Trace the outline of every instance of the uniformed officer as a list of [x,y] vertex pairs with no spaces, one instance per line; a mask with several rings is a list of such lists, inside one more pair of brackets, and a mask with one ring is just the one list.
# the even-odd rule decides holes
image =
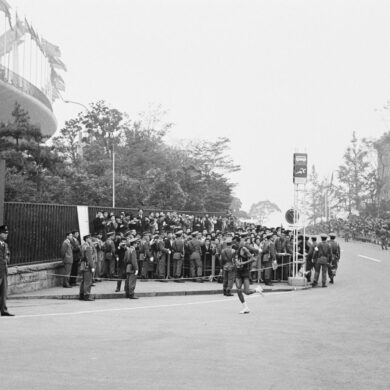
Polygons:
[[8,264],[10,260],[10,252],[6,241],[8,237],[8,229],[6,225],[2,225],[0,228],[0,308],[1,316],[14,316],[14,314],[9,313],[7,307],[6,303],[8,287],[8,283],[7,279],[8,275]]
[[184,231],[180,230],[175,233],[176,238],[173,243],[172,245],[173,257],[173,272],[175,280],[175,282],[182,282],[184,281],[180,279],[182,274],[183,261],[185,252],[185,246],[184,241],[182,236]]
[[264,272],[264,277],[265,285],[272,286],[272,280],[271,282],[272,274],[272,264],[275,259],[276,254],[274,245],[271,239],[273,235],[272,233],[267,233],[269,234],[266,234],[262,249],[262,264],[265,269]]
[[226,296],[234,296],[231,292],[235,280],[236,272],[234,262],[234,256],[236,256],[236,251],[232,247],[232,238],[228,237],[225,241],[226,245],[226,248],[222,249],[221,254],[221,264],[223,272],[223,294]]
[[190,253],[190,275],[192,278],[196,276],[198,277],[197,281],[202,282],[204,281],[201,279],[202,273],[201,249],[203,244],[200,239],[201,234],[196,231],[192,233],[192,238],[189,243],[188,246]]
[[317,246],[317,239],[316,235],[311,237],[311,242],[307,257],[306,258],[306,278],[308,282],[311,282],[311,277],[312,269],[315,268],[315,264],[316,262],[318,249]]
[[123,238],[121,242],[119,244],[117,252],[118,258],[117,268],[118,270],[117,274],[118,274],[117,288],[116,288],[115,292],[119,292],[121,288],[122,279],[126,279],[126,271],[125,256],[127,249],[127,239]]
[[126,297],[132,299],[139,299],[134,294],[137,279],[138,271],[138,266],[136,248],[136,242],[139,240],[136,238],[129,238],[127,241],[127,248],[124,259],[126,266],[126,276],[125,287]]
[[311,287],[315,287],[318,285],[318,281],[320,272],[322,272],[322,287],[327,287],[326,282],[326,278],[327,268],[328,264],[332,262],[332,252],[330,247],[328,243],[326,242],[328,237],[326,234],[321,234],[321,242],[317,246],[318,251],[317,256],[315,267],[315,271],[314,280]]
[[88,234],[83,237],[84,242],[81,248],[81,256],[80,267],[81,277],[80,292],[79,299],[86,301],[93,301],[94,299],[90,297],[92,282],[93,274],[95,270],[94,268],[93,252],[91,236],[92,235]]
[[329,235],[330,239],[329,243],[332,253],[332,262],[328,268],[328,275],[330,279],[330,283],[333,284],[335,275],[338,268],[338,263],[340,259],[340,252],[341,252],[339,243],[335,241],[336,235],[335,233],[330,233]]
[[66,237],[63,243],[62,244],[60,252],[63,263],[64,268],[63,283],[63,287],[66,288],[70,288],[69,280],[73,262],[73,250],[71,242],[72,236],[72,232],[67,232]]

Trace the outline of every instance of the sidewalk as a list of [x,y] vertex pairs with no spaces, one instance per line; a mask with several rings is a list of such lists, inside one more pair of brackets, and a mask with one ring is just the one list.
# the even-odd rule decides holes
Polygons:
[[[201,295],[222,294],[222,284],[215,282],[206,281],[202,283],[187,281],[183,283],[177,283],[173,281],[163,282],[150,280],[144,281],[138,280],[135,291],[135,295],[139,297],[169,296],[182,295]],[[79,299],[79,286],[69,288],[57,287],[26,293],[9,295],[8,299]],[[121,292],[115,293],[116,281],[105,281],[96,283],[92,288],[90,295],[96,299],[108,299],[125,298],[124,285],[122,281]],[[310,288],[311,287],[296,287],[290,286],[286,283],[274,283],[273,287],[261,285],[265,293],[278,292],[284,292]],[[258,285],[254,283],[251,288],[255,288]],[[231,292],[235,292],[234,288]]]

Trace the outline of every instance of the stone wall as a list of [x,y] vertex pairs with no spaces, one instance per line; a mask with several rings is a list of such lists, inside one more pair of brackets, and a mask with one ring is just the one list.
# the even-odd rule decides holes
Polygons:
[[57,261],[48,263],[22,266],[14,266],[8,268],[8,292],[10,295],[15,294],[34,291],[47,288],[58,286],[62,284],[61,277],[55,276],[63,273],[63,265],[61,261]]

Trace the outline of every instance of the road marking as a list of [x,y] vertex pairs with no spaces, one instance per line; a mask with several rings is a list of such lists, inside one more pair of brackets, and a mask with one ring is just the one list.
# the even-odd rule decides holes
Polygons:
[[376,262],[381,263],[381,260],[380,260],[366,256],[362,255],[358,255],[358,257],[359,257],[369,260]]
[[[165,308],[177,307],[195,305],[196,305],[225,302],[230,301],[237,299],[238,298],[227,298],[223,299],[220,299],[204,301],[191,302],[171,304],[154,305],[134,307],[116,308],[89,310],[73,312],[55,313],[34,314],[30,315],[17,315],[14,317],[9,318],[11,319],[27,318],[44,317],[67,316],[81,315],[84,314],[90,314],[111,312],[120,311],[128,311],[148,309]],[[297,292],[293,290],[291,291],[281,292],[267,293],[267,296],[273,296],[292,293],[290,292]],[[255,294],[247,298],[259,298],[259,295]]]

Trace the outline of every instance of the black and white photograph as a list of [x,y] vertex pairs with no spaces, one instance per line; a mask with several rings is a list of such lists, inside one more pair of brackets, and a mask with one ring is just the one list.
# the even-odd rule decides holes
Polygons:
[[0,385],[2,390],[201,390],[252,389],[271,390],[390,390],[390,114],[390,1],[379,0],[0,0]]

